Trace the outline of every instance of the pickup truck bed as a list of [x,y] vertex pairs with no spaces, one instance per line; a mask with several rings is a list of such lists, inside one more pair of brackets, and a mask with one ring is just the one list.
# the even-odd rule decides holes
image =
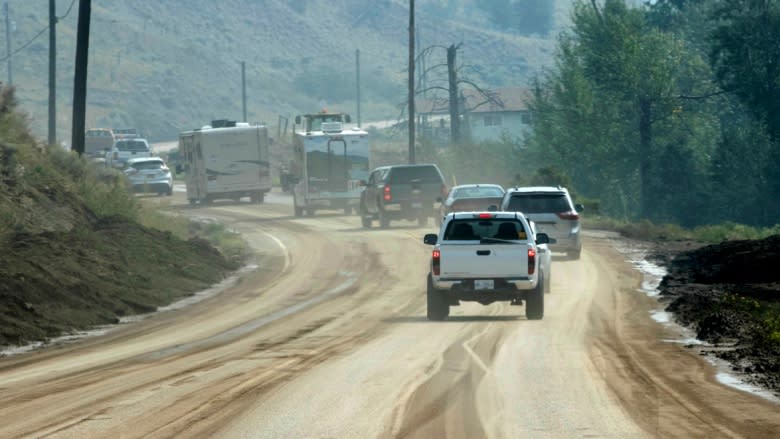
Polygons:
[[448,214],[444,219],[438,235],[428,234],[423,241],[434,246],[431,258],[431,269],[427,279],[428,319],[440,321],[449,315],[449,306],[457,305],[462,301],[475,301],[484,305],[499,301],[508,301],[514,305],[526,304],[526,315],[528,319],[543,319],[545,283],[549,280],[550,260],[546,245],[549,241],[547,235],[536,233],[521,214],[505,212],[460,212]]

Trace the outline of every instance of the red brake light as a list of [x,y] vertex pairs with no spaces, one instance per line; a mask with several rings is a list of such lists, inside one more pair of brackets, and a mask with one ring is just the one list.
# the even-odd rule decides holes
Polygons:
[[392,199],[391,187],[386,185],[383,190],[384,194],[383,197],[385,202],[386,201],[391,201]]
[[433,275],[439,276],[440,272],[440,250],[438,249],[434,249],[432,253],[432,269]]
[[579,216],[577,212],[575,211],[570,211],[566,212],[559,212],[555,214],[560,218],[564,220],[579,220]]
[[536,253],[535,249],[529,247],[528,252],[528,275],[533,275],[535,272],[535,261]]
[[489,213],[481,213],[478,215],[479,219],[490,219],[494,218],[494,215]]

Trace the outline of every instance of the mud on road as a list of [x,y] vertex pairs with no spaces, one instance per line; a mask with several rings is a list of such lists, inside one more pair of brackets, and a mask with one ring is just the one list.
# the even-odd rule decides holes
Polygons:
[[289,197],[272,194],[262,206],[221,202],[207,208],[187,208],[182,196],[174,196],[174,206],[187,214],[212,217],[243,233],[250,245],[269,262],[221,294],[181,310],[164,313],[85,342],[0,361],[0,437],[338,437],[342,438],[395,437],[773,437],[780,428],[778,405],[717,383],[714,368],[685,347],[663,341],[673,336],[649,317],[657,301],[636,292],[642,277],[607,240],[587,239],[581,261],[554,260],[552,291],[547,296],[543,321],[527,321],[522,306],[464,304],[454,309],[448,322],[428,322],[425,318],[424,281],[431,250],[420,242],[427,229],[401,225],[388,230],[362,230],[358,218],[324,213],[313,218],[293,218]]
[[668,274],[660,285],[661,293],[668,305],[667,310],[674,313],[675,317],[681,324],[694,329],[697,338],[708,343],[703,352],[728,361],[743,378],[780,395],[780,272],[780,235],[756,241],[731,241],[677,253],[668,263]]

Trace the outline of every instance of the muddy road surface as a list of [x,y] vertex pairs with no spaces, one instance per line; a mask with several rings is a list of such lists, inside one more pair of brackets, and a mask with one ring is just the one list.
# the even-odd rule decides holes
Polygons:
[[290,198],[272,193],[264,205],[214,203],[211,207],[187,208],[181,194],[175,195],[173,208],[190,215],[215,218],[242,232],[261,257],[259,267],[219,295],[183,309],[159,313],[140,322],[70,345],[0,360],[0,437],[231,437],[328,438],[405,437],[423,438],[716,437],[774,437],[780,429],[780,405],[716,383],[713,366],[680,345],[663,341],[675,336],[650,318],[649,312],[658,303],[637,291],[642,278],[605,239],[588,238],[581,261],[553,260],[552,291],[547,296],[543,321],[526,321],[523,306],[464,304],[453,309],[448,322],[428,322],[425,318],[425,278],[430,249],[421,242],[428,229],[396,224],[390,230],[361,229],[359,218],[324,213],[312,218],[293,218]]

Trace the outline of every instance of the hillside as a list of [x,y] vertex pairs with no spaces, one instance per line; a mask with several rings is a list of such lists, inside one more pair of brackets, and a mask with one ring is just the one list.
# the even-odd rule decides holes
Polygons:
[[[400,0],[365,1],[359,0],[310,0],[294,2],[283,0],[226,0],[218,2],[199,0],[173,0],[159,3],[145,0],[95,0],[92,7],[87,126],[133,126],[143,128],[153,140],[173,139],[180,130],[199,126],[214,118],[241,118],[241,88],[240,61],[246,61],[249,119],[275,125],[279,115],[289,116],[318,109],[321,101],[334,108],[355,113],[354,85],[355,49],[361,50],[364,120],[393,118],[399,114],[398,105],[404,101],[408,13],[408,2]],[[486,86],[523,86],[531,75],[550,62],[555,34],[565,19],[570,1],[556,0],[554,31],[544,36],[525,36],[500,29],[476,13],[474,0],[418,1],[417,14],[421,47],[463,43],[458,59],[472,66],[470,76]],[[21,108],[28,112],[34,133],[45,136],[47,112],[48,35],[46,31],[29,46],[13,57],[12,71]],[[58,139],[69,141],[78,1],[68,15],[60,20],[57,28],[58,66]],[[10,0],[11,17],[15,25],[11,46],[18,47],[32,39],[48,22],[48,11],[37,2]],[[445,53],[440,49],[427,64],[444,63]],[[70,1],[59,0],[57,13],[61,16],[67,11]],[[444,3],[451,12],[446,18],[438,15]],[[8,77],[5,63],[1,64],[3,78]]]

